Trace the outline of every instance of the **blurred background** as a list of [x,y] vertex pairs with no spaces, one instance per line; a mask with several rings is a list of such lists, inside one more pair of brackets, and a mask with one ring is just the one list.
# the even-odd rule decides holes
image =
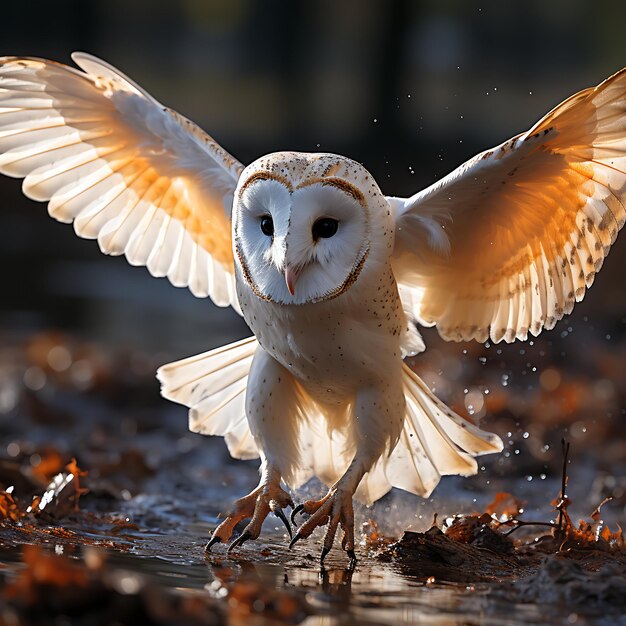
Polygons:
[[[574,92],[597,83],[626,65],[626,3],[529,0],[523,3],[395,0],[292,2],[240,0],[69,0],[50,3],[14,2],[3,5],[0,25],[2,54],[39,56],[69,63],[71,50],[87,50],[117,66],[161,101],[198,123],[244,164],[274,150],[324,151],[341,153],[365,164],[388,195],[408,195],[436,181],[466,159],[530,127],[543,114]],[[26,411],[23,398],[59,388],[96,394],[100,373],[124,377],[124,391],[143,385],[145,405],[162,407],[153,373],[156,365],[244,337],[248,332],[240,317],[181,291],[118,258],[103,258],[94,242],[78,239],[71,228],[49,219],[44,206],[23,198],[18,180],[0,178],[0,358],[4,374],[0,383],[0,414],[3,432]],[[626,447],[624,433],[626,397],[626,288],[623,270],[626,259],[626,235],[621,235],[588,296],[556,329],[529,343],[492,346],[444,344],[432,330],[425,333],[429,350],[412,364],[441,397],[467,416],[481,417],[504,437],[507,450],[496,463],[502,476],[512,474],[529,483],[559,474],[561,436],[568,437],[588,470],[583,492],[615,496],[622,515],[626,501]],[[185,410],[167,405],[180,423],[180,437],[185,437]],[[19,445],[8,450],[9,457],[25,452]],[[479,475],[476,488],[490,483]]]

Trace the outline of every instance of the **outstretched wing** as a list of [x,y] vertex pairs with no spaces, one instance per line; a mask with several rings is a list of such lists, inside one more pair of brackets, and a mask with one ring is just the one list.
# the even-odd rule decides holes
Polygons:
[[217,305],[238,307],[234,285],[234,267],[231,243],[230,213],[233,195],[242,166],[190,120],[163,106],[115,68],[90,55],[75,53],[72,58],[85,72],[47,60],[5,57],[0,59],[0,172],[15,177],[24,177],[23,192],[32,199],[48,202],[49,214],[61,222],[73,222],[78,236],[97,239],[104,254],[125,255],[132,265],[146,265],[153,276],[166,276],[176,286],[188,286],[194,295],[205,298],[208,294]]
[[552,327],[584,297],[626,218],[626,70],[621,71],[594,88],[584,90],[559,105],[528,131],[471,159],[439,182],[408,199],[388,198],[396,213],[396,245],[393,262],[401,296],[410,305],[417,320],[426,325],[436,325],[441,336],[446,340],[513,341]]

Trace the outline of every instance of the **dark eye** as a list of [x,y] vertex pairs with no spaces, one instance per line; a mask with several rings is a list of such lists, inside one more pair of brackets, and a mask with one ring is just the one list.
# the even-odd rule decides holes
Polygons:
[[274,227],[272,217],[267,215],[261,218],[260,225],[261,230],[264,235],[269,236],[273,236],[274,232]]
[[314,240],[321,238],[330,238],[336,234],[338,227],[338,221],[331,218],[320,218],[313,224],[312,233]]

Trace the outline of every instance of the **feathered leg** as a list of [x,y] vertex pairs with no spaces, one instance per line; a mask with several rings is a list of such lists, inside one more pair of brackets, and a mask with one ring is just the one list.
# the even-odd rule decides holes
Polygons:
[[345,473],[330,489],[327,495],[319,501],[308,501],[293,511],[302,510],[312,515],[298,530],[291,542],[291,546],[301,539],[308,537],[316,527],[329,524],[324,537],[320,560],[321,564],[332,547],[339,526],[343,530],[342,547],[350,557],[351,567],[356,563],[354,527],[353,496],[365,474],[369,471],[385,451],[393,449],[403,426],[405,408],[404,395],[398,382],[399,376],[358,392],[356,398],[354,419],[351,425],[353,430],[352,440],[357,442],[353,459]]
[[281,479],[288,483],[298,458],[298,421],[299,415],[297,386],[290,373],[262,349],[258,348],[254,356],[250,370],[246,396],[246,413],[252,435],[262,457],[260,485],[248,495],[236,502],[234,509],[214,532],[207,549],[216,543],[228,541],[236,524],[245,519],[252,518],[240,535],[229,545],[229,551],[250,539],[255,539],[259,536],[262,524],[270,511],[275,513],[286,525],[291,536],[289,523],[283,512],[284,507],[294,506],[291,497],[280,487]]

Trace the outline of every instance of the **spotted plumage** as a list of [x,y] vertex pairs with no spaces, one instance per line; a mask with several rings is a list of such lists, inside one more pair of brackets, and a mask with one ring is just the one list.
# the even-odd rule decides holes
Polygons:
[[245,319],[255,336],[160,368],[163,396],[188,406],[191,430],[224,437],[234,458],[261,458],[261,481],[216,528],[209,545],[228,540],[239,520],[251,519],[231,549],[259,535],[264,518],[273,510],[290,527],[281,509],[294,504],[288,492],[315,475],[330,487],[327,496],[296,507],[309,515],[292,540],[308,536],[316,526],[327,524],[322,559],[331,547],[338,527],[343,530],[343,548],[354,558],[353,496],[371,503],[395,486],[423,496],[430,494],[443,474],[475,474],[477,455],[501,450],[501,440],[464,420],[443,404],[402,360],[425,349],[415,323],[434,325],[447,340],[523,340],[553,326],[585,295],[626,218],[626,75],[623,71],[563,102],[529,130],[470,160],[441,181],[409,198],[386,197],[363,166],[337,154],[271,153],[244,167],[192,122],[162,105],[116,68],[81,52],[72,56],[81,70],[41,59],[0,59],[0,172],[24,179],[24,193],[47,203],[50,215],[72,224],[79,236],[97,239],[103,253],[127,255],[128,261],[222,306],[232,305]]

